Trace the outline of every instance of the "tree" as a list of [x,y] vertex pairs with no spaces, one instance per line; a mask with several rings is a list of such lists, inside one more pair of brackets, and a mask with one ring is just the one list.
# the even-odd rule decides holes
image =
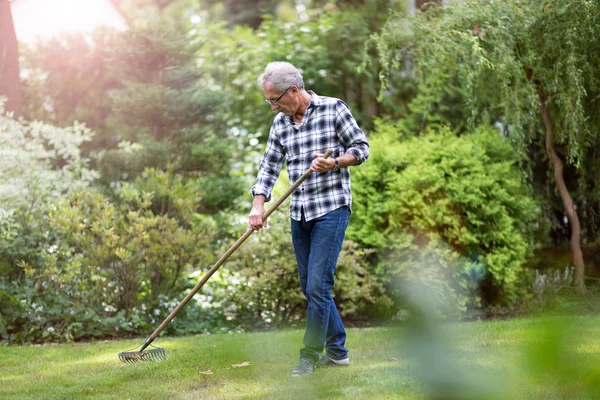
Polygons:
[[265,15],[272,15],[276,13],[279,0],[252,0],[248,1],[232,0],[206,0],[204,3],[206,7],[210,9],[212,13],[217,15],[224,19],[228,20],[233,25],[245,25],[255,29],[259,27],[263,21]]
[[[256,31],[247,27],[237,27],[233,30],[215,25],[195,30],[194,39],[203,43],[197,54],[198,62],[201,69],[208,71],[226,100],[222,103],[221,116],[231,130],[246,138],[244,144],[257,143],[261,151],[274,115],[265,110],[261,91],[256,85],[256,79],[269,61],[284,60],[291,62],[302,70],[306,88],[327,96],[340,97],[349,104],[361,127],[368,129],[372,126],[372,117],[405,109],[405,101],[398,96],[392,100],[387,96],[381,104],[377,100],[379,89],[378,73],[379,67],[375,51],[370,40],[371,33],[378,31],[387,19],[391,2],[384,0],[369,0],[360,5],[349,5],[342,7],[311,8],[306,11],[307,19],[284,23],[268,17]],[[401,95],[406,87],[412,88],[407,78],[401,78],[393,82],[401,82]],[[363,63],[364,57],[370,61]]]
[[23,116],[29,120],[40,120],[59,126],[71,125],[76,121],[83,122],[96,133],[92,142],[85,145],[87,150],[99,147],[109,147],[114,144],[114,133],[110,132],[110,117],[112,105],[108,92],[121,86],[119,80],[122,74],[108,62],[115,52],[114,48],[120,34],[110,29],[101,28],[87,35],[79,34],[63,34],[38,43],[22,46],[22,67],[29,72],[22,78]]
[[108,178],[123,179],[124,174],[135,176],[148,167],[168,169],[178,174],[202,178],[206,181],[204,187],[205,192],[204,211],[215,212],[231,203],[241,192],[240,181],[230,174],[232,145],[223,121],[218,118],[220,105],[223,101],[221,93],[213,88],[206,72],[196,67],[194,56],[198,44],[191,44],[184,27],[166,23],[162,18],[147,27],[135,27],[114,42],[113,55],[106,61],[120,72],[119,80],[120,86],[108,92],[112,108],[110,116],[114,127],[121,139],[118,149],[111,149],[99,159]]
[[[581,228],[576,205],[564,179],[562,158],[583,177],[592,168],[584,163],[590,151],[600,143],[600,127],[597,116],[600,76],[597,65],[600,54],[600,7],[597,2],[582,0],[573,1],[561,0],[551,2],[544,0],[525,2],[514,0],[502,2],[470,0],[416,15],[409,25],[410,31],[405,30],[401,16],[393,17],[380,37],[389,53],[382,55],[384,65],[392,65],[404,57],[411,57],[418,85],[418,93],[413,104],[418,104],[425,118],[449,96],[460,99],[462,110],[472,124],[484,121],[502,122],[507,136],[515,145],[518,152],[527,160],[527,152],[542,139],[545,143],[548,166],[551,171],[570,226],[570,246],[576,270],[575,283],[578,292],[585,293],[585,268],[581,248]],[[414,45],[403,49],[396,47],[394,39],[407,36],[413,37]],[[386,73],[394,73],[391,68]]]
[[14,116],[18,118],[21,113],[21,103],[18,44],[14,27],[9,0],[0,0],[0,96],[6,97],[7,101],[5,105],[6,110],[13,113]]
[[415,0],[415,5],[417,9],[422,10],[427,10],[425,9],[433,4],[442,4],[442,0]]
[[[190,40],[191,21],[182,17],[189,1],[167,2],[156,5],[147,5],[148,9],[137,10],[128,32],[100,29],[89,35],[63,35],[27,49],[24,61],[31,72],[24,83],[30,118],[49,120],[60,127],[81,120],[97,132],[94,142],[87,145],[86,150],[103,173],[103,182],[108,184],[120,180],[132,180],[147,167],[157,168],[204,181],[201,211],[214,213],[231,205],[242,192],[240,179],[231,173],[232,145],[223,121],[218,115],[223,93],[217,92],[207,72],[196,66],[195,52],[202,41]],[[129,6],[148,1],[128,1]]]

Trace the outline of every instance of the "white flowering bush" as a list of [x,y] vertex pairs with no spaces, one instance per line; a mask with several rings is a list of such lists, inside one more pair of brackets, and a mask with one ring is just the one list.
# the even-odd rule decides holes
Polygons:
[[[69,339],[77,336],[82,325],[81,320],[97,321],[99,317],[84,307],[74,305],[67,296],[57,296],[50,287],[57,281],[41,279],[46,265],[45,259],[56,251],[56,231],[47,218],[47,212],[55,207],[63,196],[89,186],[98,177],[98,173],[89,168],[88,160],[82,155],[81,146],[92,139],[92,132],[83,125],[77,123],[70,127],[60,128],[39,122],[17,121],[3,111],[4,100],[0,100],[0,307],[3,311],[0,317],[0,342],[50,341],[58,337]],[[27,330],[19,329],[27,325]],[[72,317],[63,318],[64,314]],[[75,316],[81,314],[81,318]]]
[[87,186],[98,177],[98,173],[89,168],[87,159],[83,157],[80,148],[82,144],[91,140],[93,132],[82,124],[76,123],[71,127],[60,128],[39,122],[28,122],[21,120],[15,120],[5,115],[2,101],[0,101],[0,177],[0,210],[10,211],[24,205],[31,210],[58,199],[61,195]]

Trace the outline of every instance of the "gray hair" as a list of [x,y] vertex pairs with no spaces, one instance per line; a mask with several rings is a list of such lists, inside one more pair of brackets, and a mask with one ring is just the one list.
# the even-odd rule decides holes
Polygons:
[[293,85],[297,86],[300,89],[304,89],[304,84],[302,75],[296,67],[290,63],[286,62],[270,62],[265,68],[264,73],[260,75],[257,81],[260,88],[263,89],[266,83],[270,83],[274,85],[275,89],[282,92]]

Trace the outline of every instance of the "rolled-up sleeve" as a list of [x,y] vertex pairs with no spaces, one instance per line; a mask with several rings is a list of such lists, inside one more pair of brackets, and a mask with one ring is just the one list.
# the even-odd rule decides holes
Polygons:
[[350,111],[348,107],[343,101],[339,101],[337,106],[336,125],[337,133],[341,143],[346,149],[346,154],[350,154],[354,156],[357,161],[355,165],[360,165],[368,159],[369,155],[369,145],[366,136],[357,123]]
[[271,200],[271,196],[272,190],[279,176],[285,155],[282,146],[276,135],[273,127],[270,132],[265,151],[259,167],[259,171],[254,185],[251,189],[252,196],[261,195],[265,196],[267,202]]

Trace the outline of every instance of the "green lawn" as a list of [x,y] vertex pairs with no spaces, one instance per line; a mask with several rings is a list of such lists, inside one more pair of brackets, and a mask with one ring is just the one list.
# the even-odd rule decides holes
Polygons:
[[[118,360],[117,353],[140,345],[145,339],[108,342],[18,347],[0,346],[0,399],[215,399],[262,398],[285,399],[345,398],[354,399],[422,399],[428,397],[465,399],[589,399],[600,398],[600,316],[536,318],[434,325],[408,323],[396,329],[390,327],[349,329],[347,344],[351,351],[351,366],[346,368],[319,369],[313,376],[291,379],[290,372],[295,364],[302,337],[302,330],[288,330],[275,332],[162,338],[156,344],[166,349],[168,361],[127,365]],[[230,367],[249,361],[249,366]],[[209,369],[213,374],[202,374]]]

